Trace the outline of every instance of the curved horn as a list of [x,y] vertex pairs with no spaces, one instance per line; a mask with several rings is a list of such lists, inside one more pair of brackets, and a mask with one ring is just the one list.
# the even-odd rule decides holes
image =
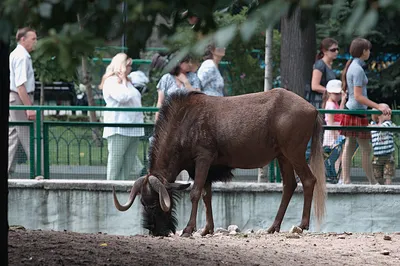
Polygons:
[[135,181],[130,193],[129,198],[126,204],[122,205],[119,202],[116,195],[115,188],[113,185],[113,192],[114,204],[116,208],[120,211],[125,211],[129,209],[133,203],[136,197],[136,196],[139,192],[144,180],[144,177],[140,177]]
[[152,188],[159,194],[160,202],[161,207],[164,212],[168,212],[171,206],[171,202],[170,197],[165,187],[161,182],[159,179],[154,176],[150,175],[152,176],[149,176],[149,183]]

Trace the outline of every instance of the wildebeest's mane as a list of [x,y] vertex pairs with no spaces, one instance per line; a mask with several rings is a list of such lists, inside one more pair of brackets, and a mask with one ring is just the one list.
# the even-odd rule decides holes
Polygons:
[[[152,206],[148,209],[142,208],[142,224],[143,228],[147,229],[151,232],[156,230],[159,235],[167,236],[172,231],[175,235],[178,222],[176,212],[177,203],[181,198],[181,194],[177,191],[171,191],[170,195],[171,199],[171,216],[168,217],[166,213],[159,206],[157,207],[151,208]],[[165,222],[165,224],[158,224],[158,228],[154,223],[154,220],[159,221]],[[158,217],[154,219],[151,217]]]
[[178,92],[173,93],[165,98],[164,102],[159,111],[158,119],[155,126],[152,144],[150,145],[149,152],[149,169],[151,169],[159,153],[160,148],[164,145],[168,145],[168,136],[164,132],[170,132],[169,129],[177,126],[173,123],[169,122],[174,120],[172,119],[176,119],[182,106],[186,104],[189,98],[193,95],[203,93],[195,91],[189,92],[183,90]]
[[208,181],[213,182],[219,182],[217,181],[226,182],[231,181],[231,180],[234,176],[232,173],[233,168],[221,165],[212,165],[209,170],[207,178]]

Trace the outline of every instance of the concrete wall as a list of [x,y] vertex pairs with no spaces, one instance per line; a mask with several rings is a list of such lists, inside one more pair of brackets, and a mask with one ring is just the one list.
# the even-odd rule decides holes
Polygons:
[[[92,233],[101,232],[111,234],[120,234],[127,235],[148,233],[141,228],[140,200],[137,200],[127,212],[120,212],[115,209],[112,198],[112,185],[116,186],[120,201],[124,203],[127,200],[133,181],[126,181],[48,180],[43,181],[14,179],[9,181],[9,225],[21,225],[30,229],[63,230]],[[400,186],[338,185],[328,185],[327,214],[321,228],[322,232],[393,232],[400,231]],[[278,184],[234,182],[235,183],[216,183],[213,187],[213,209],[216,228],[236,224],[241,229],[267,229],[273,221],[280,203],[282,186]],[[286,214],[281,229],[286,232],[293,225],[298,225],[302,216],[303,196],[300,185],[293,197]],[[188,191],[184,191],[178,205],[177,211],[179,224],[178,230],[183,229],[188,221],[191,208]],[[202,201],[199,207],[197,223],[198,228],[202,228],[205,223],[205,215]],[[314,231],[315,223],[312,219],[310,231]]]

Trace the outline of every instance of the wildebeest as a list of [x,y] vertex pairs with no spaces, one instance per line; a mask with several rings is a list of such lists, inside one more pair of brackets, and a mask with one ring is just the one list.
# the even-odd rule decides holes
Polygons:
[[[141,193],[141,202],[143,206],[144,226],[153,235],[167,235],[176,230],[176,220],[174,212],[176,190],[187,188],[191,184],[181,184],[175,183],[177,175],[185,169],[194,181],[190,196],[192,207],[190,219],[182,235],[189,236],[196,228],[196,219],[199,198],[203,197],[206,213],[206,225],[201,235],[212,234],[214,229],[211,199],[211,184],[217,181],[229,181],[233,176],[231,171],[235,168],[247,169],[263,167],[276,157],[282,174],[283,192],[281,203],[275,219],[268,232],[278,232],[289,202],[297,186],[294,171],[299,176],[303,186],[304,196],[303,214],[299,227],[304,230],[309,228],[310,214],[313,197],[315,214],[319,221],[323,216],[325,209],[325,174],[320,136],[322,127],[322,123],[317,111],[314,107],[298,95],[284,89],[274,89],[270,91],[230,97],[215,97],[196,92],[172,94],[161,108],[159,119],[155,126],[154,139],[150,149],[148,174],[140,178],[134,183],[127,203],[121,206],[113,189],[115,207],[124,212],[131,206],[137,195]],[[307,163],[305,156],[308,142],[312,136],[310,168]]]

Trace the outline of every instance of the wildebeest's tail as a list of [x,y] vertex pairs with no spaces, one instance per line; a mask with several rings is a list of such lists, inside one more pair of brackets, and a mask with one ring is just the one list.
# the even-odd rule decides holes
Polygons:
[[316,183],[314,189],[313,197],[314,207],[314,213],[316,217],[317,221],[317,229],[319,226],[325,213],[326,187],[325,167],[324,164],[323,151],[321,142],[322,124],[322,120],[321,116],[317,113],[317,118],[314,127],[312,138],[311,152],[310,159],[310,166],[313,173],[316,178]]

